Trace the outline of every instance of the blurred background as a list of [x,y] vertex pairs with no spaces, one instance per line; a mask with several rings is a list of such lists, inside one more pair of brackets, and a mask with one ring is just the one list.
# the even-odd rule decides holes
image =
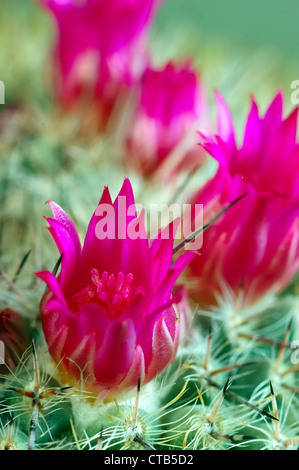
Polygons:
[[[41,0],[0,0],[0,80],[5,84],[5,104],[0,104],[0,308],[12,307],[35,327],[39,325],[38,305],[46,287],[33,274],[38,271],[58,269],[59,252],[46,227],[47,223],[43,217],[52,215],[46,201],[55,201],[70,215],[82,240],[105,185],[109,185],[112,197],[116,196],[126,175],[131,179],[136,201],[141,204],[183,202],[184,193],[199,188],[213,173],[217,164],[210,156],[206,162],[176,186],[158,180],[154,182],[122,165],[120,155],[123,140],[87,132],[90,122],[84,113],[76,115],[68,110],[63,114],[56,103],[52,79],[52,52],[55,39],[55,28],[51,16],[40,7]],[[170,60],[185,62],[189,58],[200,73],[208,102],[208,126],[216,128],[215,88],[221,92],[231,109],[238,135],[243,134],[244,122],[250,106],[250,95],[254,94],[261,110],[265,109],[279,89],[283,90],[285,115],[293,109],[291,83],[299,78],[299,0],[165,0],[150,30],[149,46],[155,65],[161,66]],[[232,333],[233,342],[231,346],[226,342],[212,345],[216,357],[240,364],[251,362],[255,371],[256,355],[276,362],[275,348],[253,350],[253,342],[249,344],[253,356],[247,356],[247,349],[235,350],[235,329]],[[282,339],[289,317],[289,304],[282,299],[273,315],[262,317],[260,329],[263,335]],[[238,372],[237,390],[248,398],[252,389],[247,387],[250,380],[255,384],[267,377],[267,395],[269,391],[268,380],[270,368],[266,360],[255,378],[255,372]],[[286,357],[283,376],[275,369],[273,385],[277,393],[290,365]],[[296,401],[289,419],[290,426],[298,426]],[[287,394],[286,410],[280,420],[282,426],[286,424],[291,402]],[[236,414],[237,429],[248,419]],[[259,393],[254,400],[260,405],[265,401]],[[211,355],[211,368],[218,364]],[[179,422],[179,418],[171,416],[171,422]],[[200,374],[207,367],[199,365]],[[283,429],[278,444],[282,446]],[[279,353],[278,357],[282,364],[283,353]],[[271,435],[270,446],[276,445]],[[298,289],[292,285],[289,292]],[[229,424],[235,422],[229,415]],[[244,428],[246,436],[250,426]],[[219,361],[219,369],[225,364]],[[190,400],[184,394],[183,401]],[[206,370],[209,378],[211,369]],[[297,304],[293,310],[298,313]]]
[[[44,203],[49,199],[57,201],[72,217],[83,234],[104,185],[108,183],[114,195],[119,188],[125,171],[118,165],[111,165],[111,144],[101,138],[96,138],[85,143],[77,143],[72,119],[58,119],[53,111],[53,89],[51,79],[51,55],[55,34],[54,25],[50,17],[40,8],[38,0],[1,0],[0,33],[0,80],[4,81],[6,104],[0,107],[0,264],[10,273],[14,273],[28,249],[33,253],[26,268],[30,272],[54,265],[57,259],[57,250],[45,229],[44,215],[49,215],[49,210]],[[284,91],[286,114],[294,107],[291,101],[291,82],[299,79],[299,37],[298,30],[299,0],[208,0],[167,0],[159,11],[150,34],[150,45],[156,65],[171,59],[184,60],[189,57],[200,72],[210,103],[211,116],[216,116],[214,89],[220,90],[232,109],[237,129],[243,129],[245,117],[248,111],[250,93],[255,95],[261,109],[265,109],[279,88]],[[137,199],[141,193],[145,199],[156,193],[152,187],[144,188],[143,183],[134,174],[133,183]],[[161,203],[170,200],[169,193],[164,194],[160,184],[157,193]],[[5,286],[2,295],[5,303],[6,290]]]
[[[152,40],[158,62],[167,58],[189,55],[193,57],[196,63],[200,67],[209,89],[217,88],[230,95],[239,94],[241,88],[246,95],[248,91],[264,96],[266,102],[278,85],[285,90],[286,95],[290,97],[290,82],[299,78],[299,37],[298,28],[299,4],[297,0],[262,0],[209,0],[167,0],[159,11],[152,32]],[[41,99],[44,97],[40,79],[44,79],[46,58],[52,42],[53,28],[50,19],[38,5],[38,0],[1,0],[0,38],[1,52],[0,63],[0,79],[6,83],[6,100],[11,101],[19,96],[23,98],[33,93]],[[239,99],[231,97],[232,105]]]
[[264,47],[266,46],[286,55],[299,57],[298,19],[299,11],[299,3],[295,0],[289,0],[285,2],[281,0],[224,0],[211,0],[207,2],[196,0],[170,0],[161,10],[158,21],[163,22],[179,20],[190,24],[199,30],[206,40],[213,39],[220,41],[227,37],[239,48],[243,46]]

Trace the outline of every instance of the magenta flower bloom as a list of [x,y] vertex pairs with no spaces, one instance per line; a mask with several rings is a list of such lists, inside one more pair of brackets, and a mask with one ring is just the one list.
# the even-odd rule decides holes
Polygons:
[[124,87],[130,84],[143,68],[147,58],[145,50],[145,33],[152,17],[162,0],[87,0],[83,1],[67,0],[41,0],[54,17],[57,26],[58,34],[54,57],[55,63],[57,87],[61,101],[68,106],[77,102],[79,98],[95,98],[99,110],[105,115],[110,113],[115,101]]
[[132,190],[129,180],[125,179],[122,188],[113,204],[108,188],[105,188],[100,202],[90,222],[82,250],[76,230],[68,216],[57,204],[49,202],[55,219],[47,218],[49,229],[61,254],[63,254],[61,272],[58,279],[47,270],[36,274],[48,285],[48,291],[41,303],[42,324],[50,354],[59,367],[63,382],[79,385],[83,377],[85,389],[95,393],[102,398],[136,386],[140,377],[141,383],[147,383],[172,362],[176,354],[180,328],[174,305],[179,302],[182,296],[172,292],[177,278],[192,259],[195,253],[187,252],[182,254],[172,266],[173,234],[178,226],[179,219],[171,224],[168,238],[162,235],[165,229],[161,230],[156,238],[148,240],[145,232],[143,212],[137,218]]
[[226,213],[205,232],[200,256],[191,265],[191,271],[195,278],[196,291],[195,296],[202,307],[217,304],[217,295],[223,295],[223,289],[228,288],[237,297],[240,304],[251,305],[268,294],[276,294],[285,289],[298,268],[299,262],[299,146],[296,141],[297,121],[297,108],[285,121],[282,116],[282,96],[280,92],[272,102],[264,116],[260,118],[256,102],[252,100],[242,145],[237,145],[230,111],[218,93],[218,135],[214,138],[210,136],[205,136],[204,148],[219,162],[219,168],[216,174],[196,195],[193,202],[202,203],[204,207],[204,217],[206,222],[228,204],[243,194],[248,194]]
[[141,82],[141,95],[132,127],[127,143],[129,160],[133,160],[135,165],[143,173],[150,174],[157,169],[188,134],[189,139],[179,156],[173,163],[176,173],[183,169],[191,169],[202,161],[204,152],[196,144],[196,132],[205,109],[205,101],[203,89],[198,76],[191,68],[189,64],[179,67],[169,62],[162,70],[147,68]]

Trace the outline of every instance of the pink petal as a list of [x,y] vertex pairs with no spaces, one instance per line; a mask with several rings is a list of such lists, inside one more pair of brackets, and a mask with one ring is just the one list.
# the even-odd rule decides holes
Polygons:
[[100,219],[99,215],[97,215],[99,207],[105,205],[112,207],[112,201],[108,187],[105,187],[100,201],[90,221],[85,238],[79,267],[78,271],[80,272],[80,278],[74,287],[74,291],[76,291],[90,282],[90,271],[93,267],[99,269],[103,265],[101,272],[103,272],[107,263],[107,257],[109,260],[113,246],[114,240],[104,239],[106,240],[99,240],[96,235],[96,227]]
[[60,254],[64,254],[63,255],[61,263],[60,282],[62,288],[66,288],[71,281],[74,273],[76,269],[80,254],[78,250],[77,239],[73,240],[73,239],[65,225],[64,225],[59,221],[49,218],[45,217],[50,226],[47,228],[51,234],[56,244]]
[[218,110],[218,133],[220,137],[221,135],[222,140],[228,144],[231,151],[234,151],[236,146],[235,142],[234,131],[234,127],[232,118],[230,110],[228,106],[221,95],[218,91],[215,92]]
[[155,324],[153,333],[152,344],[152,353],[150,357],[146,359],[150,360],[146,364],[146,380],[147,382],[151,380],[160,372],[169,365],[173,358],[175,351],[175,346],[165,322],[162,315]]
[[181,221],[180,218],[176,219],[163,229],[161,229],[155,237],[151,241],[150,249],[151,267],[151,273],[154,285],[153,284],[154,289],[157,289],[165,277],[171,267],[173,255],[173,247],[175,235]]
[[48,271],[40,271],[42,272],[37,272],[35,275],[47,284],[49,290],[53,293],[55,297],[62,305],[66,305],[66,301],[59,282],[55,276],[51,273]]
[[282,93],[281,91],[277,93],[277,94],[268,108],[264,118],[264,124],[266,128],[268,127],[277,128],[281,123],[282,119],[283,97]]
[[[105,204],[111,207],[107,219],[110,225],[115,228],[115,237],[108,237],[101,240],[97,238],[96,226],[103,218],[106,222],[106,212],[101,218],[98,209],[95,213],[89,226],[82,254],[82,258],[79,269],[80,273],[80,281],[82,285],[86,284],[90,276],[90,269],[95,268],[102,272],[114,273],[117,276],[121,271],[125,274],[133,273],[133,278],[132,285],[137,288],[141,285],[149,289],[149,268],[148,241],[145,233],[143,216],[142,215],[137,219],[135,204],[132,188],[128,179],[126,178],[120,191],[113,205],[107,188],[105,189],[101,200],[98,207]],[[134,240],[130,239],[128,235],[128,229],[139,222],[142,236]],[[79,285],[76,285],[75,290],[78,290]],[[130,215],[126,215],[130,208]],[[140,265],[140,259],[144,261]]]
[[144,382],[145,376],[145,364],[143,351],[141,346],[137,345],[132,365],[128,373],[125,378],[120,384],[119,389],[124,390],[127,388],[132,388],[137,386],[139,379],[141,384]]
[[251,176],[251,171],[256,171],[256,168],[259,167],[260,161],[256,159],[259,157],[259,151],[261,144],[262,140],[260,118],[259,119],[258,108],[256,102],[252,99],[251,109],[249,114],[247,120],[242,147],[239,153],[238,160],[235,164],[238,171],[243,173],[247,176]]
[[80,257],[79,256],[81,252],[81,245],[79,237],[75,227],[72,221],[66,213],[59,205],[52,201],[48,201],[48,203],[51,209],[55,219],[63,225],[68,233],[73,243],[78,257]]
[[83,388],[87,389],[89,384],[93,384],[96,381],[94,373],[93,364],[96,353],[96,338],[92,335],[86,335],[76,344],[76,348],[72,352],[70,356],[66,355],[63,364],[68,375],[76,379]]

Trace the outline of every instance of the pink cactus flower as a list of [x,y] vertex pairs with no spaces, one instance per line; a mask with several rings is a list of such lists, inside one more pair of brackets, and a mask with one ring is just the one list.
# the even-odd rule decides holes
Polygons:
[[118,97],[135,79],[143,69],[148,59],[145,44],[145,37],[150,21],[158,7],[163,0],[41,0],[54,17],[57,28],[57,38],[54,54],[56,86],[61,102],[68,107],[77,103],[79,99],[93,99],[104,120],[108,118]]
[[230,292],[238,301],[239,305],[252,305],[259,300],[266,299],[267,294],[275,295],[285,289],[299,267],[299,146],[296,141],[297,123],[297,108],[284,120],[282,114],[282,94],[278,93],[263,117],[259,117],[259,111],[256,102],[252,100],[242,144],[237,146],[232,119],[229,109],[221,96],[217,93],[218,109],[218,135],[214,138],[210,136],[205,136],[204,148],[219,162],[219,168],[215,175],[195,196],[193,202],[202,203],[204,208],[204,217],[206,222],[228,204],[243,194],[247,195],[229,210],[205,232],[200,257],[194,260],[190,266],[194,281],[194,296],[203,308],[218,304],[219,296],[223,299],[224,292]]
[[[183,254],[172,264],[174,235],[180,220],[175,221],[168,227],[162,229],[154,239],[148,240],[145,231],[143,211],[137,218],[130,180],[126,179],[113,204],[108,188],[105,188],[100,202],[90,222],[82,250],[77,232],[68,216],[56,203],[49,202],[54,218],[47,218],[49,229],[63,258],[59,278],[47,271],[36,273],[47,284],[48,290],[41,304],[41,315],[43,328],[50,353],[55,362],[59,365],[62,381],[79,386],[82,379],[86,390],[96,393],[100,398],[108,400],[119,392],[136,386],[139,378],[142,384],[146,384],[174,360],[178,346],[180,325],[174,306],[183,296],[173,291],[176,280],[195,255],[190,251]],[[163,236],[164,231],[169,228],[169,238]]]
[[[127,141],[128,155],[128,160],[133,161],[135,166],[143,173],[148,175],[156,171],[167,158],[172,172],[177,172],[188,169],[189,171],[203,161],[204,151],[196,145],[198,139],[196,129],[200,126],[205,110],[205,101],[203,88],[198,75],[189,64],[178,66],[170,62],[163,68],[159,70],[147,68],[141,81],[140,100],[138,104],[134,121]],[[176,156],[170,154],[181,144],[183,149]],[[183,145],[183,138],[186,142]]]

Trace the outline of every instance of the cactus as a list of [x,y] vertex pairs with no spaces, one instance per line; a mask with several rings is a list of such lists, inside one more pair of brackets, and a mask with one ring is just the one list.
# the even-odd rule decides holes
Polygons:
[[[1,376],[1,448],[18,449],[118,450],[125,449],[167,450],[232,449],[277,449],[292,450],[298,447],[298,366],[291,364],[291,356],[294,352],[290,347],[295,330],[295,321],[289,321],[295,314],[290,312],[282,322],[280,308],[276,313],[273,309],[269,317],[270,325],[263,316],[263,327],[282,332],[281,337],[256,335],[256,330],[251,330],[252,336],[244,334],[235,345],[230,343],[225,334],[225,325],[211,319],[208,329],[206,318],[202,325],[198,317],[192,326],[192,337],[181,338],[175,361],[145,386],[139,384],[133,390],[120,392],[112,401],[99,400],[98,396],[84,389],[84,379],[80,387],[68,386],[59,382],[58,367],[50,356],[39,325],[32,329],[33,344],[24,352],[16,369]],[[276,316],[276,326],[273,320]]]

